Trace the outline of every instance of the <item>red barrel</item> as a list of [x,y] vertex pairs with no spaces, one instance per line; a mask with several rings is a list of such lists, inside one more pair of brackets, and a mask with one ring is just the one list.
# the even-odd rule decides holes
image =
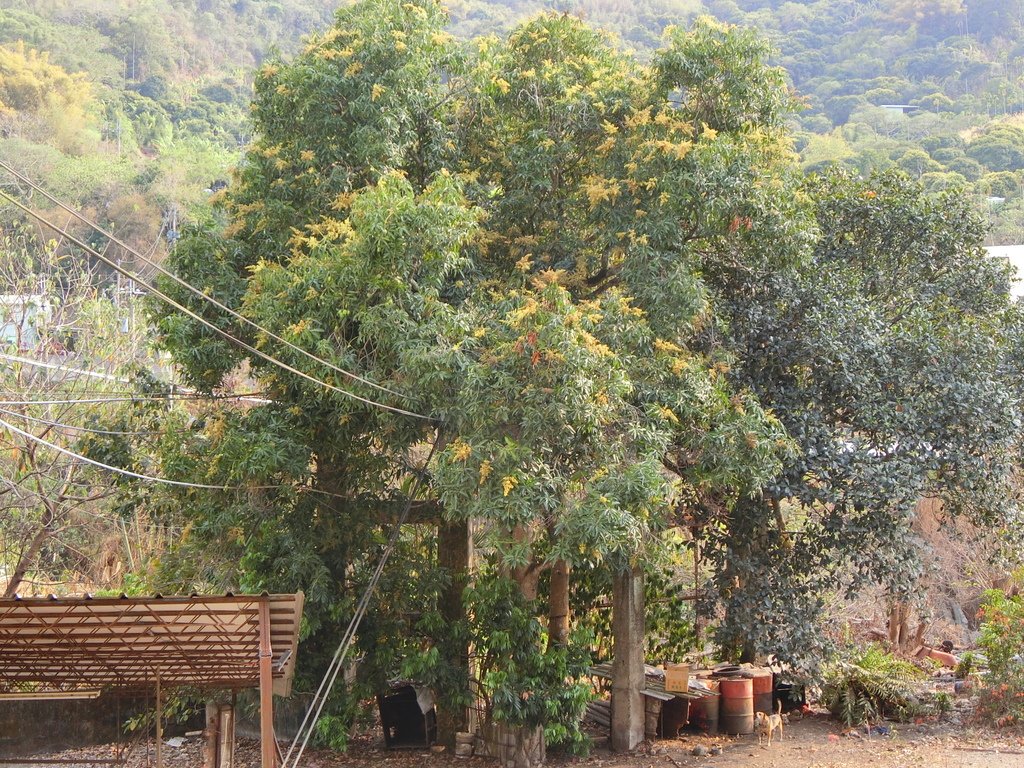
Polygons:
[[773,675],[771,671],[767,669],[758,669],[754,671],[754,675],[752,683],[754,712],[764,712],[768,714],[773,713]]
[[[691,723],[709,735],[717,735],[719,731],[720,696],[713,692],[701,698],[692,701],[690,705],[690,719]],[[703,680],[711,691],[717,691],[719,682],[711,680]]]
[[722,679],[719,684],[720,700],[719,727],[721,731],[728,734],[745,735],[753,733],[754,723],[753,680],[749,678],[736,678],[732,679]]

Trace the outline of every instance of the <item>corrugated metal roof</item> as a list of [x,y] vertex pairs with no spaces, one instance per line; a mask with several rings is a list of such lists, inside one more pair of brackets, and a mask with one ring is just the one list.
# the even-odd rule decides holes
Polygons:
[[[666,692],[665,687],[665,681],[664,670],[645,664],[645,685],[641,693],[645,696],[663,701],[667,701],[675,698],[696,699],[718,695],[716,691],[712,691],[691,679],[688,692]],[[611,662],[605,662],[591,666],[589,670],[591,675],[604,679],[611,680],[613,675],[613,666]]]
[[288,695],[291,689],[304,596],[300,594],[167,597],[74,598],[62,597],[0,599],[0,693],[17,691],[135,690],[153,687],[159,677],[162,687],[187,686],[230,689],[257,687],[259,683],[259,615],[261,603],[268,603],[275,694]]

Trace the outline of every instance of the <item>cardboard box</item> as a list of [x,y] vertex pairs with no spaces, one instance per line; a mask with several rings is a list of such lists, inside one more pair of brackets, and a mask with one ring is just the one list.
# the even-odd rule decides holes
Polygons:
[[686,692],[689,687],[689,680],[690,664],[675,664],[667,663],[665,666],[665,688],[666,692]]

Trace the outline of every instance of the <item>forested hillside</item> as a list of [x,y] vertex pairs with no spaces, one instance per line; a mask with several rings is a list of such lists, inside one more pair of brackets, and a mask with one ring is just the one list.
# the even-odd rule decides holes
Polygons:
[[[273,50],[287,57],[299,49],[303,35],[330,22],[337,4],[334,0],[157,0],[110,3],[99,0],[11,0],[0,12],[0,155],[112,229],[131,245],[161,256],[183,222],[203,217],[209,189],[226,180],[250,138],[248,113],[253,69]],[[784,66],[806,104],[795,141],[808,170],[839,161],[862,171],[897,166],[935,190],[962,185],[987,212],[993,227],[992,242],[1019,242],[1024,166],[1024,122],[1015,118],[1024,108],[1024,47],[1020,40],[1023,0],[903,0],[784,2],[773,0],[531,0],[452,0],[450,31],[462,40],[508,30],[516,21],[547,9],[570,13],[610,31],[642,57],[657,48],[666,25],[686,25],[702,12],[762,31],[776,46],[776,61]]]

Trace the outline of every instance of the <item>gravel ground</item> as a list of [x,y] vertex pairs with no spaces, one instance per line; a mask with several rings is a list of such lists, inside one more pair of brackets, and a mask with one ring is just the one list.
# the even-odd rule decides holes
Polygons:
[[[783,739],[774,741],[771,747],[758,746],[756,736],[741,737],[688,735],[644,745],[631,755],[615,755],[599,742],[588,758],[576,760],[553,757],[548,762],[554,768],[688,768],[695,766],[726,768],[753,766],[757,768],[961,768],[1024,768],[1024,735],[1017,732],[978,729],[953,722],[892,725],[890,736],[871,736],[843,731],[835,722],[819,714],[788,725]],[[497,763],[481,758],[457,758],[446,753],[384,750],[373,736],[357,740],[347,754],[312,750],[303,757],[303,768],[486,768]],[[178,748],[167,746],[164,751],[166,768],[201,768],[200,739],[189,738]],[[80,761],[79,765],[90,766],[90,760],[114,757],[114,747],[108,746],[62,751],[47,756]],[[260,756],[257,742],[240,738],[236,750],[236,768],[259,768]],[[126,768],[152,768],[155,764],[152,741],[137,746],[130,755]]]

